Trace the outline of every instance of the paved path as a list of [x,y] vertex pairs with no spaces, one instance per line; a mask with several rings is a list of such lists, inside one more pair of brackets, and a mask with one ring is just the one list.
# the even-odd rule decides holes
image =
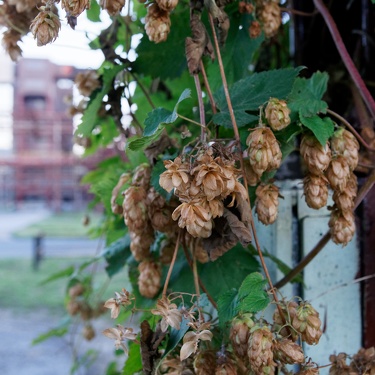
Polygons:
[[[29,312],[24,316],[12,310],[4,309],[0,309],[0,374],[5,375],[69,375],[72,362],[72,346],[60,338],[52,338],[39,344],[32,346],[31,344],[32,340],[49,329],[53,328],[58,324],[60,317],[51,314],[45,310]],[[115,360],[119,361],[118,370],[122,361],[124,361],[124,357],[115,358],[113,340],[108,339],[101,333],[104,329],[112,326],[113,322],[101,319],[100,321],[95,321],[95,327],[98,335],[90,342],[82,340],[77,348],[81,358],[88,349],[93,349],[97,351],[98,357],[92,366],[87,368],[83,367],[74,375],[102,375],[106,373],[105,369],[111,360]]]
[[[41,334],[57,326],[61,318],[45,310],[31,311],[24,315],[12,309],[6,309],[0,308],[0,375],[69,375],[72,362],[72,347],[60,338],[53,338],[35,346],[31,345],[32,340]],[[39,209],[8,212],[0,212],[0,258],[31,258],[33,246],[32,239],[17,239],[12,237],[12,232],[44,219],[50,215],[49,211]],[[116,360],[113,354],[113,342],[101,334],[103,329],[113,326],[113,321],[100,319],[95,321],[97,336],[92,342],[88,343],[83,340],[78,350],[80,357],[89,349],[94,349],[98,351],[98,359],[90,368],[81,368],[75,375],[103,375],[107,366],[111,360]],[[98,241],[79,239],[59,239],[45,238],[43,242],[43,252],[45,257],[64,257],[87,256],[95,255],[98,248]],[[125,359],[121,357],[117,359],[120,363]]]
[[[97,249],[102,250],[99,240],[77,239],[67,239],[45,238],[42,241],[42,252],[45,257],[72,257],[93,256],[97,253]],[[4,239],[0,238],[0,258],[29,258],[32,256],[33,248],[33,238],[25,239],[8,238]]]
[[27,210],[7,211],[9,212],[0,211],[0,239],[6,239],[11,237],[12,233],[16,231],[24,228],[34,223],[42,220],[51,216],[51,212],[45,209],[25,209]]
[[[0,258],[31,258],[33,249],[33,238],[16,238],[12,237],[12,233],[23,228],[47,218],[51,215],[50,211],[43,209],[29,209],[7,212],[0,212]],[[98,240],[91,240],[79,238],[64,239],[54,238],[44,238],[42,244],[42,250],[45,257],[65,257],[92,256],[96,254],[100,245]]]

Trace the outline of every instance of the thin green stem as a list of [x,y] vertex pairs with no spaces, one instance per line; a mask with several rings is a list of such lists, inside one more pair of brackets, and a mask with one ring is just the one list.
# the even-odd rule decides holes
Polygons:
[[207,76],[203,62],[202,63],[202,59],[200,62],[200,67],[202,75],[204,82],[205,88],[206,88],[209,99],[213,114],[216,114],[217,112],[216,104],[213,96],[212,92]]
[[366,281],[375,277],[375,274],[371,274],[373,275],[370,275],[355,279],[348,282],[343,283],[339,285],[337,285],[312,298],[309,299],[310,303],[311,302],[329,293],[341,288],[354,284],[364,281]]
[[180,229],[177,238],[173,256],[172,259],[168,272],[164,286],[162,294],[163,298],[166,298],[168,285],[170,280],[170,279],[174,266],[177,256],[180,241],[181,231]]
[[335,112],[329,109],[327,109],[327,113],[328,113],[339,120],[340,121],[353,133],[361,144],[365,147],[371,151],[375,151],[375,148],[371,147],[361,136],[349,122],[344,118]]
[[328,367],[330,367],[334,364],[333,363],[329,363],[329,364],[319,366],[316,368],[320,369]]
[[[217,309],[217,305],[215,301],[210,294],[201,280],[198,274],[198,279],[199,285],[200,287],[207,296],[207,297],[214,308]],[[192,261],[189,254],[188,250],[185,243],[183,242],[182,244],[186,259],[191,270],[193,271],[193,266]]]
[[128,71],[132,76],[135,80],[137,84],[140,88],[145,96],[148,102],[152,108],[153,109],[157,108],[156,107],[153,102],[151,98],[149,93],[139,79],[135,73],[131,71]]
[[[275,288],[281,288],[289,282],[295,277],[316,257],[329,241],[331,238],[331,234],[329,230],[319,241],[314,247],[300,262],[296,267],[292,270],[282,279],[275,284]],[[375,171],[373,171],[360,190],[355,201],[354,209],[356,209],[359,205],[364,199],[375,183]]]
[[198,99],[199,110],[200,118],[200,123],[202,124],[201,131],[201,141],[204,145],[207,141],[207,135],[206,126],[205,115],[203,99],[202,91],[198,74],[194,74],[194,80],[196,88]]
[[177,116],[184,120],[199,126],[202,128],[206,129],[206,126],[203,125],[199,123],[184,116],[177,113]]
[[194,251],[193,250],[192,256],[193,254],[193,271],[194,283],[197,296],[200,297],[200,290],[198,278],[197,263]]

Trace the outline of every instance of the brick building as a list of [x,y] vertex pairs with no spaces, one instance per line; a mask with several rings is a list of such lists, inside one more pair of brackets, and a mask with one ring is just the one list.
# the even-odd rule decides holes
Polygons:
[[80,208],[87,199],[87,189],[79,184],[80,180],[87,170],[89,162],[81,159],[73,153],[73,130],[72,119],[67,113],[67,108],[63,98],[72,94],[73,82],[77,70],[70,66],[61,66],[54,64],[47,60],[37,59],[22,59],[15,65],[13,83],[14,90],[13,119],[13,147],[10,153],[0,156],[0,200],[16,203],[18,205],[24,202],[42,202],[50,208],[57,210],[68,208]]

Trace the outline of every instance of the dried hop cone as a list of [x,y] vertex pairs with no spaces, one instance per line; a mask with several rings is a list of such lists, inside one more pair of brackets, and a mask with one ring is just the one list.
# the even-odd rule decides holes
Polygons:
[[61,7],[66,11],[69,16],[73,16],[76,17],[80,15],[84,10],[89,8],[90,4],[90,0],[62,0],[61,3]]
[[354,207],[354,201],[357,195],[358,185],[357,178],[353,172],[351,172],[345,188],[342,192],[336,190],[333,194],[333,200],[338,209],[345,211],[352,211]]
[[348,131],[344,128],[339,128],[334,134],[331,139],[331,149],[334,154],[341,155],[347,160],[350,170],[353,171],[356,167],[358,163],[358,159],[359,157],[358,152],[359,148],[359,144],[357,140],[352,133]]
[[254,9],[254,5],[245,1],[240,1],[238,4],[238,9],[239,13],[245,13],[249,14],[253,13]]
[[39,14],[35,18],[30,25],[30,29],[35,39],[37,39],[37,46],[43,46],[54,41],[57,38],[61,25],[58,15],[52,11],[49,7],[45,6],[41,6]]
[[348,194],[353,197],[353,200],[356,197],[358,189],[358,181],[356,176],[352,171],[349,176],[345,190],[347,193]]
[[247,357],[248,342],[250,335],[250,329],[255,325],[252,319],[252,314],[246,313],[233,319],[230,330],[230,338],[234,352],[239,358],[243,359]]
[[215,371],[215,375],[237,375],[237,371],[236,360],[235,362],[234,357],[231,352],[225,351],[224,353],[221,349],[221,351],[217,353],[217,363]]
[[350,176],[350,171],[348,163],[345,157],[341,156],[335,156],[332,160],[326,172],[326,175],[331,186],[333,190],[342,191],[346,188],[347,183]]
[[94,329],[92,325],[90,324],[86,324],[83,329],[82,334],[82,335],[87,341],[91,341],[94,338],[96,334]]
[[3,33],[2,38],[2,45],[12,60],[13,61],[17,61],[22,55],[22,51],[18,43],[21,39],[22,35],[14,30],[8,30]]
[[280,339],[282,340],[277,340],[274,345],[274,358],[282,364],[293,364],[304,363],[305,357],[301,346],[297,344],[291,340],[284,338]]
[[331,216],[329,222],[330,231],[333,242],[337,244],[341,244],[345,246],[347,243],[351,241],[354,235],[355,231],[355,220],[354,215],[352,211],[343,211],[336,209],[331,212]]
[[138,233],[142,233],[146,226],[148,221],[147,206],[146,197],[147,199],[146,190],[141,187],[130,186],[124,193],[123,210],[125,223],[128,227],[131,232]]
[[89,71],[78,73],[75,79],[75,83],[79,92],[83,95],[88,97],[89,96],[90,96],[93,91],[100,86],[99,77],[96,71],[94,70],[89,70]]
[[326,206],[328,198],[328,182],[327,178],[323,175],[316,176],[312,174],[308,174],[303,181],[305,200],[309,207],[315,209],[319,209]]
[[375,347],[371,347],[367,349],[362,348],[354,355],[352,361],[350,365],[350,374],[362,374],[373,375],[375,372]]
[[248,185],[252,186],[256,186],[260,181],[260,176],[256,173],[255,172],[249,161],[245,159],[244,162],[244,170],[246,178]]
[[295,315],[292,322],[293,327],[301,334],[301,339],[310,345],[317,344],[322,334],[321,326],[321,322],[319,317],[319,313],[314,309],[310,303],[306,302],[302,302],[298,307]]
[[186,190],[190,179],[190,169],[188,163],[183,163],[180,157],[178,157],[173,161],[169,160],[163,162],[167,170],[160,175],[159,182],[160,186],[168,192],[170,192],[174,189]]
[[198,165],[192,169],[191,174],[194,175],[194,180],[197,187],[201,187],[204,193],[207,200],[211,201],[220,196],[223,195],[225,196],[224,190],[226,190],[225,177],[223,173],[222,168],[210,155],[204,154],[202,157],[198,158]]
[[138,267],[140,274],[138,278],[138,284],[139,290],[141,295],[147,298],[152,298],[156,296],[160,288],[161,284],[161,269],[160,265],[154,262],[145,260],[140,263]]
[[171,23],[169,15],[169,12],[161,9],[157,3],[152,3],[147,9],[147,14],[145,20],[146,24],[145,29],[150,41],[157,43],[161,42],[166,41],[170,30]]
[[264,127],[263,127],[252,130],[248,137],[246,141],[248,148],[249,160],[252,167],[255,173],[260,176],[266,171],[270,171],[279,168],[281,163],[282,155],[279,145],[271,129]]
[[146,191],[149,187],[151,178],[151,169],[149,165],[145,163],[143,163],[137,167],[134,172],[132,180],[132,185],[135,186],[140,186],[146,189]]
[[262,24],[263,28],[265,34],[267,38],[274,36],[277,32],[281,24],[281,12],[278,3],[270,1],[265,3],[259,8],[258,13],[258,17]]
[[17,13],[21,13],[31,11],[35,8],[40,1],[36,0],[7,0],[8,4],[16,7],[16,9]]
[[257,187],[256,192],[257,197],[255,201],[256,211],[258,218],[263,224],[268,225],[274,223],[277,217],[278,211],[279,199],[278,201],[279,193],[279,188],[273,184],[262,184]]
[[159,8],[165,11],[170,12],[174,9],[175,9],[178,4],[178,0],[156,0],[157,4],[158,4]]
[[82,320],[87,321],[93,318],[94,311],[92,307],[85,301],[81,301],[79,304],[79,310],[80,316]]
[[296,375],[319,375],[319,368],[315,366],[310,365],[306,365],[301,368],[299,372],[296,373]]
[[109,15],[113,16],[117,14],[121,11],[125,4],[125,0],[100,0],[100,5],[102,8],[103,9],[107,11]]
[[206,351],[201,351],[197,353],[194,359],[194,364],[193,362],[194,370],[196,375],[205,375],[212,374],[216,366],[216,356],[215,351],[211,350],[204,350]]
[[254,39],[260,36],[262,31],[261,26],[259,22],[255,20],[253,20],[250,25],[250,26],[248,30],[250,38]]
[[352,211],[354,207],[354,198],[346,189],[342,192],[338,191],[334,191],[333,196],[333,200],[337,208],[342,211]]
[[303,136],[300,147],[300,153],[304,160],[307,165],[308,169],[312,174],[319,175],[323,173],[328,167],[330,163],[331,159],[331,151],[327,142],[324,148],[314,136],[308,134]]
[[194,375],[194,374],[191,367],[192,365],[190,359],[182,361],[178,358],[172,356],[168,356],[162,361],[161,368],[163,374],[173,374]]
[[290,110],[287,105],[286,101],[275,98],[270,98],[267,105],[265,109],[265,116],[271,128],[275,131],[281,130],[288,126],[291,122],[290,117]]
[[78,283],[71,287],[70,287],[68,292],[70,297],[73,298],[75,298],[82,295],[85,291],[85,287],[80,283]]
[[166,200],[152,187],[149,190],[147,194],[148,214],[151,224],[154,229],[163,233],[175,232],[177,226],[175,222],[172,218],[172,213],[176,205],[173,207],[167,204]]
[[73,299],[69,301],[66,307],[66,309],[69,315],[74,316],[78,314],[80,310],[80,302],[74,299]]
[[329,375],[350,375],[350,368],[347,364],[346,362],[347,358],[348,357],[346,353],[340,353],[337,355],[331,355],[329,356],[329,360],[332,364],[329,371]]
[[275,364],[273,360],[273,336],[271,332],[268,327],[264,326],[254,330],[251,334],[248,343],[248,356],[250,364],[252,369],[256,375],[268,374],[273,373],[273,371]]
[[200,198],[192,200],[188,199],[177,207],[174,211],[172,215],[173,220],[178,220],[178,224],[181,229],[186,227],[187,231],[194,237],[207,238],[211,236],[213,223],[212,220],[212,215],[209,210],[203,207],[203,203]]
[[[286,302],[282,301],[279,305],[283,313],[284,317],[287,321],[285,323],[281,316],[278,308],[276,308],[273,317],[274,324],[273,327],[273,331],[284,337],[292,340],[293,341],[297,341],[298,337],[298,333],[291,326],[293,320],[297,313],[297,309],[298,305],[295,301],[288,301]],[[289,325],[289,327],[285,327],[285,324]]]
[[154,240],[154,232],[152,228],[147,225],[143,232],[139,233],[130,232],[131,238],[130,251],[131,249],[132,254],[136,261],[140,262],[141,261],[149,258],[151,253],[150,252],[150,248]]

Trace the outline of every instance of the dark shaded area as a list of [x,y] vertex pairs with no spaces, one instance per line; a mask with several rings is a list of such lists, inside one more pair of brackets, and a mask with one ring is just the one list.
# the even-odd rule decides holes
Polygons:
[[[317,14],[311,17],[294,16],[295,60],[296,65],[303,65],[309,67],[304,73],[309,76],[317,70],[326,71],[330,74],[330,81],[326,100],[327,100],[331,109],[342,114],[348,114],[352,108],[352,97],[349,85],[351,81],[327,27],[321,15]],[[370,0],[335,0],[325,2],[336,23],[348,51],[364,80],[374,80],[375,74],[373,67],[375,52],[373,33],[375,22],[375,7]],[[314,11],[313,1],[293,0],[295,9],[310,13]]]
[[[350,87],[351,79],[343,63],[326,25],[320,13],[310,17],[294,16],[295,60],[296,65],[304,65],[309,68],[302,73],[308,76],[318,70],[328,72],[330,76],[329,87],[325,98],[331,109],[343,115],[359,130],[361,126],[358,115],[354,107],[352,92]],[[345,45],[359,72],[366,83],[375,82],[375,71],[374,67],[375,55],[375,42],[373,37],[375,25],[375,7],[370,0],[333,0],[324,2],[337,24]],[[373,188],[363,204],[361,211],[357,212],[360,217],[359,222],[362,228],[361,245],[362,254],[360,276],[371,275],[375,273],[375,255],[374,251],[375,235],[374,229],[375,215],[375,189]],[[375,326],[373,322],[375,318],[375,279],[370,279],[363,284],[363,344],[365,348],[375,345]],[[313,1],[293,0],[293,8],[310,13],[314,11]],[[374,96],[374,86],[368,85],[370,90]]]
[[[366,198],[363,205],[363,219],[362,223],[363,233],[362,270],[362,274],[363,276],[375,274],[375,251],[374,253],[375,235],[374,227],[375,219],[375,189],[374,186]],[[367,348],[375,345],[375,326],[374,322],[375,316],[375,278],[371,278],[363,283],[363,296],[364,306],[363,315],[364,329],[363,344],[365,348]]]

